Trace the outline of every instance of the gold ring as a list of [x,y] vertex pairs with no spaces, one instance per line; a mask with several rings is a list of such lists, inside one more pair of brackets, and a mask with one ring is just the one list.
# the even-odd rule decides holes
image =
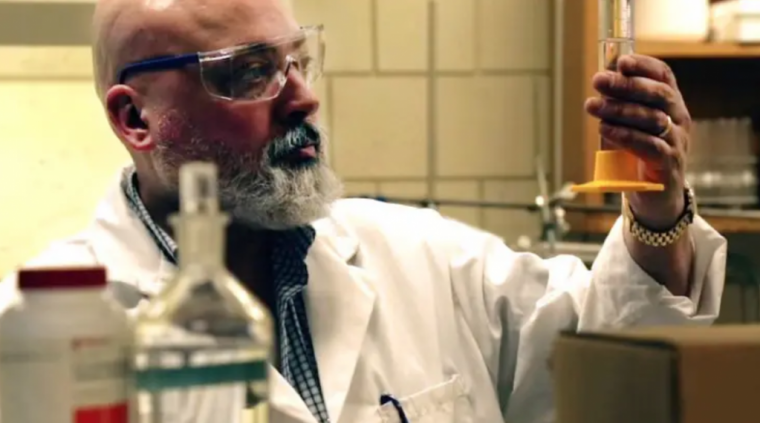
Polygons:
[[667,119],[667,124],[665,128],[658,136],[659,138],[663,138],[668,135],[671,131],[673,126],[673,122],[671,117],[668,115],[666,115]]

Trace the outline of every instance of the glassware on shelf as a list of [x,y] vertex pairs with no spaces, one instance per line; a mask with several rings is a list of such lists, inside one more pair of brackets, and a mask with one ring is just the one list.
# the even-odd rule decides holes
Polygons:
[[687,171],[687,177],[695,191],[702,205],[719,206],[739,208],[757,206],[757,176],[756,167],[757,159],[753,150],[753,131],[751,118],[719,118],[710,120],[694,120],[691,132],[691,141]]

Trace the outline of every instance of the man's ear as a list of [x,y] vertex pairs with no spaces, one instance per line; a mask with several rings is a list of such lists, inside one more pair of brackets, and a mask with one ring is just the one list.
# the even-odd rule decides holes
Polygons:
[[143,114],[141,106],[140,95],[133,89],[125,85],[117,85],[109,89],[105,96],[105,105],[109,120],[120,139],[126,143],[129,148],[138,151],[147,151],[154,147],[153,141],[150,135],[148,124]]

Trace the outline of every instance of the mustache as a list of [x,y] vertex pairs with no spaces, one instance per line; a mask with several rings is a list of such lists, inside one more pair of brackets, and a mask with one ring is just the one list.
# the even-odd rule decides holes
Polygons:
[[267,155],[270,163],[276,163],[283,160],[297,150],[311,146],[315,147],[318,153],[321,151],[322,139],[321,131],[314,125],[308,122],[304,122],[290,129],[284,135],[274,138],[268,147],[268,151]]

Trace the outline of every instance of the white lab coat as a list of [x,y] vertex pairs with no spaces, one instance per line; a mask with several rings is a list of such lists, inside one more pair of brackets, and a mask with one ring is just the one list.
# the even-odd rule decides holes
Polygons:
[[[307,257],[310,279],[306,293],[309,319],[326,403],[333,423],[399,422],[391,404],[379,407],[380,394],[389,393],[400,399],[411,422],[442,423],[533,423],[553,421],[552,385],[547,362],[557,332],[566,328],[583,330],[659,324],[710,324],[718,314],[725,273],[726,241],[700,218],[691,229],[696,251],[692,298],[674,297],[635,264],[624,245],[620,221],[612,230],[591,272],[574,256],[543,260],[531,254],[513,252],[497,237],[440,216],[436,212],[358,199],[337,201],[329,217],[315,223],[317,238]],[[117,185],[98,208],[93,224],[78,236],[54,245],[28,265],[41,266],[69,263],[106,265],[111,279],[126,283],[115,287],[121,302],[132,306],[141,293],[153,295],[163,288],[174,271],[130,208]],[[271,423],[316,422],[299,396],[275,369],[271,368]],[[8,303],[15,291],[12,277],[4,282],[2,298]]]

